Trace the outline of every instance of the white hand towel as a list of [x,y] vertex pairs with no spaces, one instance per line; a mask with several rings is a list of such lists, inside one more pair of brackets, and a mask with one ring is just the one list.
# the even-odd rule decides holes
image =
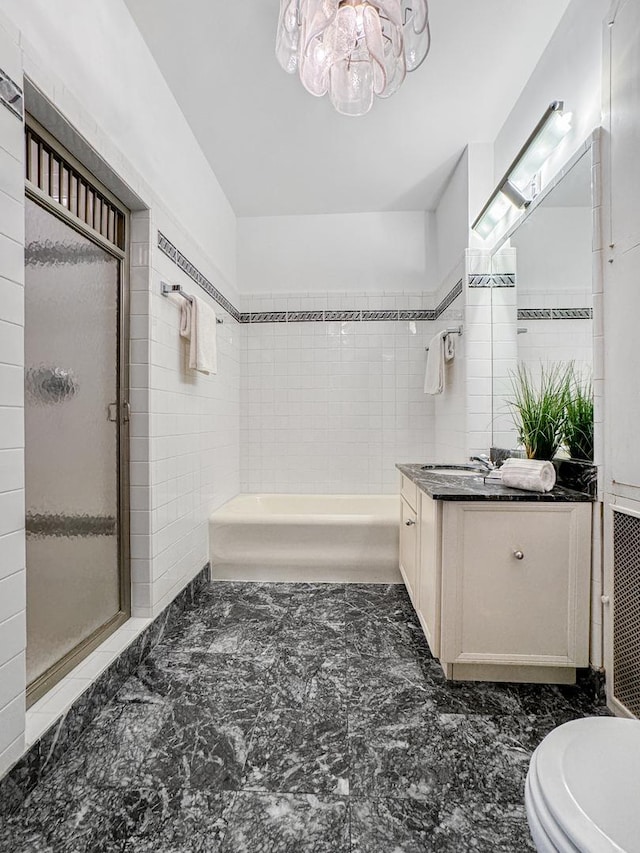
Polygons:
[[550,461],[508,458],[501,467],[503,485],[528,491],[542,493],[551,491],[556,484],[556,469]]
[[445,389],[445,363],[451,361],[455,354],[455,343],[451,335],[448,335],[445,329],[433,337],[429,344],[424,385],[424,394],[437,395],[442,393]]
[[180,335],[189,341],[189,367],[205,374],[217,374],[217,346],[216,342],[217,326],[217,318],[214,310],[202,300],[192,296],[193,301],[183,300],[181,310]]

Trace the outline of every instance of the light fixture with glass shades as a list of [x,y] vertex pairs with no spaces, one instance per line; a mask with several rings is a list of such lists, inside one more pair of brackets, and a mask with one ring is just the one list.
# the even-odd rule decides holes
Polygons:
[[486,240],[512,207],[519,209],[528,207],[536,193],[533,184],[542,167],[562,140],[570,130],[572,114],[564,112],[564,102],[556,100],[549,105],[543,116],[499,183],[473,224],[471,228]]
[[281,0],[275,56],[288,74],[297,72],[304,87],[313,95],[320,97],[328,93],[332,104],[340,114],[355,116],[364,115],[371,109],[375,96],[386,98],[395,93],[405,79],[406,73],[417,69],[428,55],[431,42],[428,0]]

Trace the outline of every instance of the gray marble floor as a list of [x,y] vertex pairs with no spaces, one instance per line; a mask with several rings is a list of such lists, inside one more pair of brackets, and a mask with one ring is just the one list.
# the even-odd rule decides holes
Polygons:
[[558,724],[579,716],[603,712],[581,687],[447,683],[429,651],[403,586],[218,583],[209,587],[175,633],[162,642],[16,813],[0,827],[0,850],[15,853],[240,853],[484,853],[521,853],[532,850],[523,805],[523,786],[530,754],[543,737]]

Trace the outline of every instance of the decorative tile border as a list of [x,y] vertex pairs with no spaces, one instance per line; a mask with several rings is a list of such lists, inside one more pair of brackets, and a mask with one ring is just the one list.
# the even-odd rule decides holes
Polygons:
[[438,319],[445,310],[454,302],[456,298],[462,294],[463,290],[463,283],[461,278],[435,309],[435,315],[434,319]]
[[515,273],[494,273],[492,274],[472,274],[468,276],[469,287],[477,288],[488,287],[515,287],[516,279]]
[[517,320],[543,320],[552,319],[551,308],[544,308],[542,309],[518,309],[517,314]]
[[185,610],[196,601],[199,594],[210,578],[210,564],[207,564],[155,620],[148,625],[136,638],[106,669],[40,739],[34,743],[0,782],[0,816],[7,816],[18,808],[43,777],[50,772],[65,752],[72,746],[102,708],[117,692],[129,676],[161,641],[180,624],[180,618]]
[[437,320],[441,315],[463,291],[462,279],[456,284],[436,309],[399,309],[377,310],[329,310],[274,312],[244,312],[239,315],[239,320],[242,324],[251,323],[264,323],[313,322],[354,322],[377,321],[430,321]]
[[158,248],[209,295],[219,305],[241,324],[304,322],[352,322],[375,321],[428,321],[437,320],[463,291],[463,284],[461,278],[435,309],[359,310],[334,310],[241,312],[226,299],[223,295],[162,233],[158,230]]
[[[399,310],[367,310],[362,312],[362,321],[376,321],[399,320]],[[434,313],[432,312],[423,312],[426,313]]]
[[0,68],[0,102],[15,116],[21,121],[24,119],[24,103],[23,92],[19,85],[14,81]]
[[[315,311],[295,311],[287,312],[287,322],[315,322],[322,321],[324,312],[320,310]],[[250,322],[251,315],[249,313],[249,319],[245,322]]]
[[593,308],[535,308],[533,309],[518,309],[517,314],[518,320],[546,320],[569,319],[592,319],[593,315]]
[[158,248],[166,255],[184,272],[210,296],[212,297],[217,304],[238,321],[240,320],[240,313],[209,280],[192,264],[188,260],[159,230],[158,232]]

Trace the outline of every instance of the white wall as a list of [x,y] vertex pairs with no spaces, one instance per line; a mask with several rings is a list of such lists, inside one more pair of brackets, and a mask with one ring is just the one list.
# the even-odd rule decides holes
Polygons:
[[[435,413],[434,455],[436,460],[450,463],[464,461],[466,449],[466,402],[467,388],[466,365],[466,335],[455,336],[456,353],[454,359],[445,366],[445,391],[434,398]],[[443,281],[434,298],[436,307],[449,294],[459,281],[463,281],[463,291],[434,323],[432,334],[436,334],[446,328],[454,328],[465,324],[465,261],[459,258],[457,263]]]
[[238,284],[241,292],[255,294],[315,292],[419,292],[436,287],[437,249],[431,242],[430,214],[417,211],[295,216],[251,217],[238,219]]
[[[220,331],[218,376],[195,376],[186,370],[177,328],[178,308],[159,295],[160,279],[181,283],[188,291],[209,298],[156,247],[158,227],[204,275],[237,306],[235,283],[235,217],[122,0],[62,0],[54,5],[40,0],[28,3],[0,0],[0,13],[7,13],[9,37],[0,32],[1,66],[20,83],[22,60],[25,74],[140,200],[132,222],[131,265],[131,476],[133,613],[142,616],[156,615],[207,561],[207,520],[211,510],[239,491],[239,373],[241,328],[227,315]],[[0,320],[4,320],[0,359],[0,436],[11,445],[0,469],[0,564],[7,577],[0,620],[0,774],[18,757],[23,747],[24,709],[24,511],[22,501],[23,464],[21,443],[22,413],[23,221],[23,127],[0,104],[0,294]]]
[[21,32],[26,54],[25,71],[40,87],[51,90],[50,75],[57,77],[56,101],[77,104],[76,115],[82,117],[82,125],[78,129],[100,150],[102,141],[108,145],[110,166],[127,179],[131,177],[137,185],[141,177],[194,242],[207,251],[213,267],[232,286],[235,282],[236,245],[235,240],[235,216],[220,186],[141,35],[122,0],[94,0],[89,4],[76,0],[28,0],[0,0],[0,8]]
[[[0,104],[0,724],[0,776],[21,754],[24,741],[24,706],[26,624],[25,617],[24,462],[24,343],[24,193],[21,162],[24,148],[22,123]],[[21,79],[21,59],[18,43],[19,34],[0,20],[0,65],[18,83]]]
[[573,113],[572,129],[544,167],[545,180],[555,174],[596,126],[601,125],[601,88],[603,24],[610,0],[572,0],[558,27],[496,139],[494,146],[494,171],[497,179],[502,176],[550,103],[555,100],[564,100],[566,110]]
[[469,164],[468,149],[465,149],[456,165],[439,201],[435,213],[437,241],[437,286],[441,285],[458,263],[468,245],[469,233]]

